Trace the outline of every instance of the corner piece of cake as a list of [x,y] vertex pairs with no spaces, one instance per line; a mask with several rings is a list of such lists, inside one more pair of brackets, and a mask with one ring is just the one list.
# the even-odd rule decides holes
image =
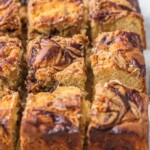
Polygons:
[[0,3],[0,15],[1,13],[0,22],[0,35],[4,35],[8,34],[9,36],[16,37],[20,37],[21,31],[21,25],[20,21],[19,14],[20,3],[16,0],[1,0]]
[[20,110],[20,100],[18,92],[16,92],[9,90],[5,88],[1,88],[0,86],[0,150],[15,150],[17,142],[16,140],[17,140],[18,135],[17,131],[19,127],[18,127],[17,123],[20,116],[19,117],[18,113]]
[[103,84],[96,84],[96,92],[95,96],[90,112],[90,123],[88,129],[88,150],[111,150],[113,149],[118,150],[128,149],[126,150],[148,150],[148,97],[145,93],[141,93],[133,89],[127,88],[120,84],[116,82],[111,82]]
[[129,87],[133,88],[137,90],[146,92],[145,79],[146,70],[145,67],[145,62],[143,52],[142,44],[140,36],[137,34],[132,32],[118,31],[114,31],[116,32],[112,32],[104,33],[100,34],[95,41],[92,51],[91,57],[90,57],[92,69],[93,69],[94,77],[94,84],[101,83],[109,82],[111,80],[117,80],[127,87]]
[[43,92],[36,94],[30,94],[28,95],[26,107],[23,116],[21,124],[21,133],[20,131],[21,139],[21,150],[32,150],[30,149],[37,150],[61,150],[59,149],[68,150],[79,150],[83,148],[83,143],[85,123],[84,99],[82,93],[79,88],[73,87],[58,87],[53,93],[47,92]]
[[21,79],[21,69],[22,53],[23,53],[21,41],[17,38],[11,38],[7,36],[0,36],[0,86],[7,87],[14,90],[17,90],[19,85],[20,85]]
[[144,21],[142,15],[141,16],[139,5],[137,0],[90,0],[89,4],[90,8],[90,19],[91,23],[92,35],[93,41],[98,35],[98,33],[107,32],[118,30],[122,30],[134,32],[138,33],[142,38],[143,44],[145,48],[146,46],[145,34],[144,27]]
[[28,4],[29,20],[29,33],[28,38],[30,39],[36,37],[37,34],[43,34],[52,36],[57,35],[61,35],[68,36],[81,33],[85,33],[86,31],[86,23],[84,15],[84,5],[82,1],[83,0],[53,0],[49,1],[47,0],[43,1],[39,0],[29,0]]
[[75,86],[80,88],[84,90],[87,77],[86,78],[85,56],[86,51],[88,42],[88,40],[86,36],[79,34],[81,35],[75,35],[71,38],[56,36],[52,38],[43,37],[39,37],[35,39],[30,41],[28,44],[27,61],[29,68],[29,70],[27,80],[27,87],[29,92],[33,92],[46,91],[54,90],[58,85],[71,86]]

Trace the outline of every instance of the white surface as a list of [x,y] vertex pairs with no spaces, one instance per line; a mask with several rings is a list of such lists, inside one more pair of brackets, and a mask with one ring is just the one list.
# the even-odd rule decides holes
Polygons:
[[146,64],[147,74],[147,86],[149,96],[150,94],[150,9],[149,0],[139,0],[140,7],[142,12],[142,14],[144,17],[145,28],[146,36],[147,46],[147,50],[145,51],[144,52]]
[[[147,82],[146,80],[147,86],[148,91],[147,89],[147,91],[150,98],[150,50],[145,50],[147,51],[144,51],[146,66],[147,71],[146,69],[147,73],[147,77],[146,75]],[[149,131],[149,150],[150,150],[150,129]],[[149,105],[149,121],[150,119],[150,103]],[[150,123],[149,125],[149,130],[150,128]]]
[[150,1],[148,0],[139,0],[141,10],[144,17],[145,24],[145,28],[147,40],[147,49],[149,49],[150,51]]
[[[149,4],[150,1],[148,0],[139,0],[140,5],[142,13],[144,17],[145,23],[145,28],[147,40],[147,50],[144,52],[146,64],[147,72],[147,78],[146,76],[147,80],[147,87],[149,96],[150,98],[150,4],[149,6],[150,2]],[[150,150],[150,130],[149,132],[149,150]],[[149,121],[150,119],[150,103],[149,105]],[[149,125],[149,130],[150,128],[150,123]]]

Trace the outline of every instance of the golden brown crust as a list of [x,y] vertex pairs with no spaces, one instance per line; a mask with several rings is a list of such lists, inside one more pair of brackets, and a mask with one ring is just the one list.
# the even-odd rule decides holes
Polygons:
[[96,38],[98,29],[99,31],[99,33],[112,31],[119,30],[124,30],[128,31],[135,32],[141,35],[143,42],[144,47],[146,47],[145,33],[144,28],[143,22],[143,18],[140,12],[139,6],[137,0],[121,0],[123,1],[117,0],[91,0],[90,3],[90,16],[92,31],[92,37],[95,38]]
[[104,85],[97,84],[95,98],[92,105],[91,110],[91,121],[88,129],[89,143],[89,149],[92,150],[100,149],[101,150],[114,149],[118,150],[122,149],[135,150],[140,150],[141,146],[143,150],[148,150],[148,97],[144,93],[140,93],[136,90],[127,88],[115,82],[111,82]]
[[[109,62],[111,64],[110,68],[113,64],[121,69],[122,69],[126,70],[130,72],[135,72],[136,67],[137,69],[138,74],[145,77],[146,72],[144,56],[143,55],[143,51],[142,42],[140,37],[138,34],[131,32],[115,31],[117,32],[104,33],[100,35],[99,36],[95,41],[95,44],[92,57],[91,58],[95,57],[93,55],[98,53],[100,52],[103,54],[107,54],[104,56],[106,59],[108,53],[110,54],[109,59],[104,60],[104,61],[100,67],[105,67],[105,64],[108,65]],[[101,58],[103,56],[99,54]],[[91,59],[92,63],[94,62]]]
[[29,33],[28,37],[30,38],[34,38],[36,34],[41,33],[39,34],[54,35],[71,35],[79,33],[85,33],[85,29],[84,12],[83,4],[82,0],[75,0],[77,1],[71,0],[55,0],[47,1],[49,0],[44,1],[38,0],[29,0],[28,6],[29,18]]
[[[91,57],[91,63],[92,67],[95,77],[100,76],[100,72],[107,70],[112,70],[112,72],[114,68],[119,68],[117,69],[122,70],[130,74],[143,80],[143,86],[145,86],[145,75],[146,73],[145,62],[143,54],[143,49],[141,39],[139,35],[135,33],[131,32],[120,31],[117,31],[113,32],[100,34],[96,40],[95,41]],[[111,80],[115,80],[118,78],[115,76],[111,78]]]
[[63,70],[59,72],[56,73],[54,79],[55,77],[55,80],[59,82],[60,85],[70,86],[73,85],[80,88],[81,89],[83,90],[81,91],[85,91],[85,84],[87,80],[86,71],[85,61],[84,58],[79,58]]
[[[48,38],[38,38],[29,42],[28,47],[27,60],[29,68],[29,74],[27,78],[27,82],[28,90],[29,92],[40,91],[44,89],[44,88],[48,90],[52,89],[58,84],[64,83],[65,84],[63,80],[59,77],[67,73],[68,70],[71,74],[75,73],[75,76],[80,80],[82,77],[84,82],[85,79],[86,81],[85,70],[85,63],[84,65],[85,52],[87,45],[88,40],[87,39],[84,35],[76,35],[71,38],[58,37]],[[74,81],[70,77],[70,82]],[[78,63],[81,67],[82,68],[78,68]],[[82,75],[80,76],[76,76],[78,74]],[[65,77],[69,80],[69,78]]]
[[1,36],[0,39],[0,86],[5,86],[12,89],[17,89],[19,84],[21,80],[21,70],[22,52],[22,48],[21,41],[16,38],[10,38],[7,36]]
[[0,86],[0,150],[5,150],[3,149],[10,150],[14,150],[15,148],[16,140],[15,142],[16,135],[14,133],[17,131],[13,131],[17,128],[13,126],[16,126],[17,120],[18,117],[16,115],[19,110],[19,108],[17,108],[20,104],[19,98],[19,94],[17,92],[11,91],[5,88],[1,88]]
[[81,136],[81,130],[80,123],[82,116],[82,110],[81,110],[83,99],[81,91],[77,88],[73,87],[59,87],[52,93],[39,93],[35,95],[31,94],[29,96],[28,95],[26,108],[24,112],[22,121],[21,126],[21,149],[24,150],[28,150],[33,149],[40,150],[42,147],[42,150],[47,150],[51,149],[55,150],[62,149],[68,150],[72,149],[75,150],[82,149]]
[[1,0],[0,5],[0,15],[1,13],[0,22],[0,35],[5,35],[7,34],[11,36],[16,37],[20,36],[21,30],[21,26],[20,22],[19,13],[20,3],[15,1],[16,0]]

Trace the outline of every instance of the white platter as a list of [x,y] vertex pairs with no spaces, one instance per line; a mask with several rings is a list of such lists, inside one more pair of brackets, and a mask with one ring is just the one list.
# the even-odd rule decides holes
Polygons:
[[[146,80],[147,84],[147,88],[149,96],[150,99],[150,9],[149,0],[139,0],[140,6],[142,13],[143,17],[144,15],[145,28],[146,34],[147,46],[147,50],[145,51],[144,52],[146,64],[147,74],[147,82]],[[149,150],[150,150],[150,123],[149,125]],[[149,104],[149,121],[150,119],[150,102]]]

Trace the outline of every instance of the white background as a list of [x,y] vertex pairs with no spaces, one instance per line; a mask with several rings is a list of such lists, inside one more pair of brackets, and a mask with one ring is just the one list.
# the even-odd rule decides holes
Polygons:
[[[150,96],[150,1],[148,0],[139,0],[139,1],[141,8],[142,13],[144,17],[145,22],[145,26],[147,41],[147,50],[144,52],[147,70],[147,81],[148,93]],[[150,150],[150,131],[149,132],[149,150]],[[150,103],[149,105],[149,121],[150,119]],[[150,125],[149,124],[149,128],[150,130]]]
[[145,27],[147,39],[147,48],[150,49],[150,1],[148,0],[139,0],[141,10],[144,17],[145,23]]

